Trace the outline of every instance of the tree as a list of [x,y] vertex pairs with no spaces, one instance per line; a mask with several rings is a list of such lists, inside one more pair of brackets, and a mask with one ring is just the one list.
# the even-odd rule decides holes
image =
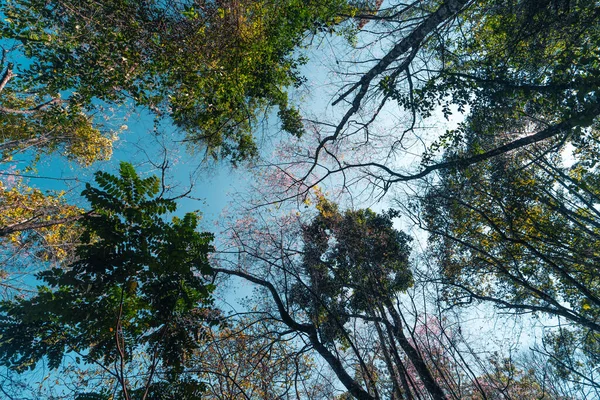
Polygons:
[[498,396],[509,387],[517,393],[521,378],[499,384],[500,378],[494,380],[485,360],[472,349],[460,333],[459,326],[428,310],[416,296],[423,288],[412,291],[414,268],[409,264],[410,237],[394,228],[391,220],[399,214],[393,211],[381,214],[366,210],[341,212],[318,191],[316,197],[317,214],[306,222],[295,212],[272,220],[265,211],[244,218],[230,226],[231,243],[218,260],[214,272],[241,278],[259,287],[258,307],[250,315],[258,321],[270,321],[272,335],[290,343],[296,342],[298,354],[314,354],[316,359],[327,364],[346,392],[340,398],[376,399],[381,398],[404,399],[430,398],[434,399],[487,398],[493,394]]
[[596,266],[598,233],[598,212],[595,207],[598,197],[597,175],[595,171],[597,144],[597,130],[592,130],[583,135],[585,146],[576,148],[576,162],[570,167],[561,167],[561,158],[550,154],[543,147],[532,153],[521,152],[469,167],[462,171],[446,171],[424,198],[422,224],[431,234],[432,251],[438,263],[442,281],[447,285],[446,300],[454,305],[476,301],[489,301],[504,309],[519,313],[541,313],[558,318],[560,329],[550,330],[545,339],[546,351],[555,365],[574,381],[597,388],[596,368],[598,364],[597,352],[599,328],[597,321],[598,305],[598,279]]
[[[34,368],[44,357],[51,369],[57,368],[66,354],[75,354],[86,364],[98,366],[116,380],[122,399],[155,398],[159,392],[168,397],[199,392],[201,384],[193,379],[182,376],[185,358],[189,356],[202,336],[204,324],[211,323],[211,286],[205,278],[211,272],[207,257],[212,250],[210,234],[196,232],[198,216],[192,212],[168,222],[164,216],[176,210],[175,200],[163,198],[159,192],[159,179],[155,176],[141,179],[130,164],[122,163],[119,177],[101,172],[96,173],[97,187],[87,185],[82,195],[91,203],[93,212],[80,221],[83,229],[81,244],[77,248],[77,259],[66,268],[56,268],[41,272],[36,277],[47,286],[39,286],[37,295],[30,298],[21,297],[0,303],[0,359],[3,365],[22,371]],[[138,371],[132,376],[127,376],[127,366],[140,352],[148,358],[146,371]]]
[[[256,156],[257,148],[254,137],[258,118],[267,109],[277,107],[283,129],[295,135],[302,135],[299,111],[288,103],[287,88],[302,82],[298,69],[305,59],[295,51],[303,47],[305,36],[322,31],[331,31],[346,18],[338,16],[353,13],[356,8],[343,0],[320,2],[219,1],[215,2],[175,1],[163,2],[157,1],[135,2],[112,0],[89,3],[63,1],[49,5],[46,1],[24,0],[5,4],[2,11],[7,17],[1,26],[3,39],[20,44],[20,55],[24,54],[29,60],[19,68],[24,76],[18,81],[28,90],[42,91],[37,98],[45,96],[50,99],[30,112],[59,101],[69,104],[71,108],[88,111],[96,109],[97,100],[123,105],[130,103],[145,107],[160,117],[168,117],[186,133],[186,141],[206,150],[208,157],[229,157],[235,163]],[[63,101],[57,95],[66,91],[70,93],[69,98]]]
[[[344,63],[342,50],[337,61],[338,73],[349,78],[337,91],[331,105],[343,107],[338,115],[321,119],[318,115],[312,121],[320,132],[318,143],[310,152],[299,152],[295,164],[302,163],[304,168],[297,178],[310,188],[333,174],[342,174],[346,184],[365,183],[372,189],[386,192],[396,183],[418,180],[436,171],[452,168],[461,168],[543,142],[569,142],[592,125],[600,110],[595,91],[598,75],[597,52],[599,36],[597,7],[593,1],[562,2],[517,0],[508,2],[448,0],[394,5],[380,8],[370,19],[368,32],[358,35],[357,50],[352,52],[352,59]],[[463,146],[471,133],[477,136],[479,146],[476,152],[457,158],[443,157],[444,149]],[[457,122],[465,121],[456,129],[428,129],[440,118],[453,116]]]
[[3,248],[0,275],[1,279],[0,284],[3,288],[7,297],[15,291],[25,290],[26,286],[18,277],[37,269],[42,269],[46,266],[68,263],[75,256],[75,249],[82,231],[81,226],[76,222],[89,215],[78,207],[67,204],[64,197],[64,192],[44,194],[41,190],[28,187],[22,184],[21,180],[14,180],[12,187],[4,187],[0,181],[0,242]]
[[[23,57],[15,51],[11,51],[3,47],[1,64],[2,74],[0,81],[0,124],[2,128],[0,148],[2,163],[10,162],[17,153],[28,152],[37,158],[58,151],[71,160],[76,160],[87,167],[96,160],[111,158],[114,134],[104,131],[93,122],[93,118],[86,114],[79,103],[62,99],[57,93],[46,87],[33,84],[30,80],[34,78],[30,73],[22,76],[14,71],[15,67],[13,62],[7,62],[7,55],[17,53],[16,57]],[[2,39],[7,40],[4,33]]]
[[292,399],[305,398],[310,399],[331,398],[332,394],[326,384],[321,383],[317,364],[307,353],[297,351],[292,338],[284,340],[276,333],[273,325],[266,320],[256,321],[252,317],[236,319],[230,316],[231,322],[209,331],[206,343],[198,349],[188,363],[189,369],[200,376],[207,389],[202,398],[213,399],[251,399],[255,398],[268,399]]

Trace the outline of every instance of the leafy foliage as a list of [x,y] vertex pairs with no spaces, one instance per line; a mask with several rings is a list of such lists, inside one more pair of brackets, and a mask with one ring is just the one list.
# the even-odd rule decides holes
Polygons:
[[84,166],[90,166],[94,161],[110,159],[112,153],[112,146],[117,134],[102,129],[94,124],[93,118],[87,116],[77,105],[57,104],[33,111],[29,110],[38,106],[35,99],[41,96],[13,92],[19,88],[5,88],[0,97],[0,103],[2,107],[0,121],[0,155],[2,163],[11,161],[15,155],[25,152],[32,154],[37,158],[57,152],[63,155],[69,160],[73,160]]
[[[194,349],[208,318],[212,287],[204,279],[210,272],[207,256],[212,251],[210,234],[197,232],[198,215],[191,213],[167,222],[165,215],[176,210],[175,201],[159,196],[159,180],[156,176],[141,179],[130,164],[122,163],[119,177],[103,172],[96,173],[97,187],[87,185],[82,195],[91,203],[93,213],[80,222],[83,228],[82,243],[77,249],[77,259],[66,268],[57,268],[39,273],[37,277],[48,286],[39,286],[37,295],[31,298],[19,298],[1,303],[0,344],[0,358],[2,364],[21,371],[34,367],[45,356],[51,369],[58,368],[66,353],[76,353],[86,362],[99,364],[110,370],[116,365],[132,359],[135,352],[146,352],[153,367],[160,361],[163,369],[162,379],[174,380],[182,370],[185,356]],[[145,384],[157,391],[159,383],[153,381],[153,373],[148,371]],[[118,369],[113,372],[125,388],[127,378]]]
[[[533,133],[576,116],[578,126],[589,127],[598,113],[595,91],[600,73],[598,45],[600,41],[599,23],[600,19],[595,2],[586,0],[576,1],[531,1],[527,0],[499,1],[475,1],[459,15],[454,36],[447,36],[431,43],[430,48],[438,58],[440,66],[439,73],[428,79],[426,84],[407,94],[398,95],[401,103],[428,116],[438,107],[448,119],[453,105],[467,115],[467,122],[451,133],[455,143],[465,139],[467,129],[476,134],[481,153],[522,135]],[[433,153],[439,148],[453,147],[441,137],[429,150]],[[430,154],[425,157],[425,163],[432,162]],[[469,30],[469,34],[462,33],[465,28]]]
[[307,277],[307,286],[299,284],[291,288],[293,301],[305,309],[314,323],[318,326],[324,341],[329,342],[339,338],[340,330],[349,319],[349,315],[364,312],[373,312],[373,304],[395,293],[404,291],[412,285],[412,275],[408,262],[410,237],[393,228],[392,218],[397,215],[392,211],[380,215],[368,209],[340,213],[335,205],[321,196],[317,206],[319,213],[312,222],[303,228],[304,251],[301,269]]
[[[20,249],[27,248],[35,252],[40,251],[40,261],[57,260],[63,260],[69,253],[64,244],[77,241],[79,230],[68,224],[58,224],[59,221],[72,222],[83,216],[83,210],[77,207],[66,204],[63,192],[45,194],[40,190],[26,187],[16,180],[11,187],[0,186],[0,235],[6,246],[14,246]],[[32,247],[36,247],[35,242],[43,242],[47,245],[45,249],[33,250]],[[22,231],[28,227],[37,229],[34,234]]]
[[186,132],[187,140],[206,149],[209,156],[229,157],[234,163],[255,156],[257,151],[254,135],[257,120],[268,107],[278,106],[284,129],[297,136],[303,131],[298,110],[288,104],[287,87],[301,84],[298,67],[306,60],[295,51],[302,47],[306,35],[329,30],[342,21],[338,16],[351,8],[345,0],[299,2],[295,0],[280,2],[246,0],[209,2],[179,1],[153,1],[137,2],[114,0],[84,3],[69,0],[51,4],[38,0],[7,2],[2,11],[7,16],[1,27],[2,37],[22,43],[24,53],[32,62],[24,70],[23,84],[30,88],[41,88],[48,96],[69,90],[71,102],[85,109],[94,108],[94,98],[123,105],[130,96],[137,105],[146,106],[158,116],[170,116],[177,126]]
[[[598,313],[599,283],[596,265],[598,241],[598,212],[595,207],[598,197],[597,172],[588,170],[583,172],[581,163],[566,169],[560,166],[560,159],[541,155],[532,163],[527,154],[519,153],[458,171],[446,172],[438,186],[430,190],[424,201],[425,205],[427,229],[431,232],[432,249],[439,263],[439,269],[447,286],[445,299],[454,302],[469,302],[473,300],[489,300],[503,308],[519,311],[541,312],[566,319],[566,328],[548,336],[545,342],[560,362],[568,362],[573,372],[586,364],[590,368],[598,363],[597,350],[600,327],[597,323]],[[569,362],[565,354],[577,354],[579,365],[575,361]],[[588,137],[596,144],[593,134]],[[591,152],[595,145],[587,148]]]

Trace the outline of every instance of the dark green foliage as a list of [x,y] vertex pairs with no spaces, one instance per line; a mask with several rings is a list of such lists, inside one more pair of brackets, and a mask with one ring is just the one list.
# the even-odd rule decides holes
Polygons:
[[294,302],[306,309],[314,323],[318,326],[323,340],[328,342],[339,338],[340,329],[352,314],[373,313],[376,304],[381,304],[392,294],[404,291],[413,285],[412,273],[409,268],[410,243],[411,237],[393,228],[392,219],[397,215],[392,211],[379,215],[368,209],[339,213],[335,204],[322,199],[318,206],[320,213],[312,222],[304,228],[304,251],[302,269],[307,278],[308,288],[298,284],[292,288]]
[[297,137],[301,137],[304,132],[304,128],[299,111],[294,108],[289,108],[280,108],[278,115],[282,123],[282,128],[286,131],[292,134]]
[[83,194],[92,206],[93,214],[82,222],[84,228],[83,243],[77,250],[77,261],[62,270],[57,268],[37,274],[44,283],[33,298],[20,298],[0,304],[0,363],[20,371],[33,367],[46,356],[50,368],[57,368],[66,353],[77,352],[87,363],[99,363],[111,369],[116,361],[129,362],[135,352],[147,352],[147,358],[160,360],[164,376],[173,376],[182,371],[183,359],[194,347],[208,318],[212,287],[203,278],[211,273],[207,257],[212,250],[212,234],[197,232],[198,216],[193,213],[167,221],[166,214],[176,210],[175,201],[160,197],[158,177],[140,178],[130,164],[122,163],[119,177],[101,172],[96,173],[97,188],[88,184]]

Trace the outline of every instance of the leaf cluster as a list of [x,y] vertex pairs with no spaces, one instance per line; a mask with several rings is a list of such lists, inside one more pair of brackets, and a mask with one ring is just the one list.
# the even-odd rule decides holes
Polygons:
[[344,0],[329,0],[325,2],[288,0],[280,2],[246,0],[217,2],[171,1],[144,1],[106,0],[84,3],[69,0],[50,4],[40,0],[24,0],[6,3],[2,10],[6,17],[0,28],[3,38],[19,42],[31,64],[24,67],[22,82],[27,87],[51,95],[68,91],[73,102],[86,109],[93,108],[96,99],[125,105],[131,98],[136,105],[145,106],[159,118],[168,117],[184,131],[190,144],[205,149],[208,156],[230,158],[234,163],[257,156],[257,146],[254,136],[258,120],[263,112],[272,107],[278,107],[283,129],[298,137],[303,133],[299,111],[288,103],[287,87],[303,83],[298,68],[307,60],[296,51],[304,46],[306,37],[324,31],[332,31],[344,18],[337,17],[352,7]]
[[83,221],[82,245],[77,248],[77,260],[64,268],[57,268],[39,273],[37,277],[43,284],[34,297],[2,302],[0,306],[0,359],[2,364],[21,371],[35,366],[42,358],[47,358],[50,368],[57,368],[65,355],[73,352],[82,357],[85,362],[98,364],[109,370],[116,361],[126,362],[133,358],[135,352],[146,352],[154,364],[160,361],[165,371],[174,374],[182,371],[185,354],[190,352],[202,336],[202,324],[209,320],[210,294],[213,288],[204,278],[211,273],[207,258],[212,249],[212,234],[197,232],[198,217],[194,212],[168,221],[165,216],[176,209],[174,201],[159,196],[159,181],[157,177],[140,178],[130,164],[122,163],[119,177],[98,171],[96,175],[97,187],[88,184],[82,195],[91,203],[93,213]]
[[394,211],[378,214],[368,209],[339,213],[336,205],[321,197],[317,207],[320,211],[313,221],[303,228],[303,239],[304,245],[301,269],[307,278],[307,287],[297,283],[292,289],[292,301],[306,309],[314,323],[319,326],[323,340],[327,342],[337,339],[341,328],[348,319],[349,315],[371,311],[375,299],[387,298],[390,294],[404,291],[413,285],[412,273],[409,267],[410,237],[394,228],[392,220],[396,215]]

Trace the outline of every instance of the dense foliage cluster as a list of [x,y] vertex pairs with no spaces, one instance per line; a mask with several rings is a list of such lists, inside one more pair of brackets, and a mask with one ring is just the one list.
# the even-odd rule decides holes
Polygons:
[[409,268],[410,238],[402,232],[395,230],[392,225],[392,218],[397,215],[393,211],[379,215],[368,209],[340,213],[335,205],[321,198],[317,207],[320,212],[303,230],[304,249],[302,267],[303,272],[307,277],[307,284],[299,283],[292,287],[292,300],[305,310],[319,327],[321,336],[324,342],[329,342],[339,338],[340,330],[349,320],[349,315],[366,312],[370,314],[374,302],[381,301],[392,293],[402,292],[412,286],[412,274]]
[[[69,107],[61,109],[67,120],[60,123],[63,129],[75,121],[77,109],[94,109],[97,99],[122,105],[129,102],[146,107],[160,117],[168,117],[185,132],[187,141],[206,151],[208,156],[230,158],[234,163],[257,156],[256,133],[257,121],[270,107],[277,107],[283,129],[298,137],[303,131],[298,110],[288,103],[287,87],[303,83],[298,68],[305,60],[295,51],[303,46],[307,35],[331,29],[344,19],[339,15],[349,14],[351,7],[343,0],[307,2],[235,1],[202,2],[188,1],[136,1],[113,0],[85,3],[74,1],[47,2],[35,1],[8,2],[3,8],[2,38],[20,43],[19,52],[28,60],[18,65],[20,78],[13,89],[4,94],[15,100],[6,107],[18,108],[14,101],[29,101],[34,107],[36,98],[51,97],[67,92]],[[22,93],[34,90],[37,96],[20,99]]]
[[[122,163],[119,177],[100,172],[96,174],[97,187],[88,185],[82,195],[90,202],[92,213],[80,221],[82,234],[75,259],[70,265],[41,272],[36,276],[45,286],[39,286],[37,296],[2,302],[0,306],[2,316],[0,324],[0,359],[2,363],[18,370],[32,369],[46,356],[50,369],[58,368],[66,354],[76,353],[85,363],[108,366],[115,363],[125,364],[132,360],[136,352],[145,352],[151,359],[152,369],[145,383],[148,390],[159,383],[151,381],[154,370],[160,366],[160,379],[177,381],[186,355],[194,349],[209,315],[211,285],[205,281],[210,271],[207,257],[212,250],[210,234],[197,232],[198,215],[192,213],[166,222],[165,214],[176,210],[175,201],[159,197],[159,181],[156,176],[141,179],[130,164]],[[125,376],[116,376],[126,394],[130,384]]]

